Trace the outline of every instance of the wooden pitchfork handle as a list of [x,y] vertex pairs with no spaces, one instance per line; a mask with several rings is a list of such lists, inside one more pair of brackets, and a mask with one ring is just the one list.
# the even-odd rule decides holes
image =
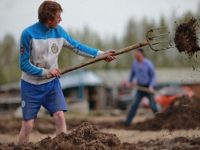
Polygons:
[[139,86],[136,86],[132,87],[140,91],[146,92],[152,94],[159,94],[159,92],[155,90],[153,90],[153,91],[148,88]]
[[[97,57],[85,62],[83,62],[77,65],[66,68],[61,70],[61,75],[63,75],[64,74],[78,69],[89,65],[103,60],[107,58],[110,55],[103,55],[98,57]],[[133,50],[139,48],[149,45],[149,42],[147,41],[142,41],[144,42],[137,43],[133,45],[127,47],[116,51],[117,52],[112,55],[113,56],[121,55],[122,54]],[[52,78],[54,76],[49,75],[51,76],[48,76],[48,78]]]

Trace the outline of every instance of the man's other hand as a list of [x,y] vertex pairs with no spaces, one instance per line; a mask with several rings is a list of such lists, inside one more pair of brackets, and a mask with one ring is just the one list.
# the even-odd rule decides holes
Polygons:
[[136,83],[127,81],[125,81],[121,84],[125,87],[128,88],[134,88],[138,85]]
[[155,89],[154,88],[150,86],[149,88],[149,92],[150,90],[153,94],[155,91]]
[[56,77],[60,77],[61,76],[61,72],[60,69],[56,68],[52,69],[51,69],[49,73],[51,76]]
[[113,55],[117,52],[114,50],[107,50],[107,51],[102,54],[105,55],[109,55],[104,59],[106,62],[110,62],[116,59],[115,55],[114,57]]

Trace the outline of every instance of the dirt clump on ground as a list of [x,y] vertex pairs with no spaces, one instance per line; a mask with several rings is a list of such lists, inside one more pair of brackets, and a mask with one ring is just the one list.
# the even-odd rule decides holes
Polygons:
[[108,134],[100,132],[95,126],[87,122],[81,125],[76,129],[71,132],[72,133],[66,134],[61,134],[54,138],[53,139],[49,138],[49,137],[41,141],[35,145],[36,147],[46,149],[69,149],[73,150],[82,149],[97,149],[101,150],[106,149],[110,149],[121,146],[120,145],[120,140],[113,134]]
[[196,19],[194,17],[187,22],[183,23],[179,25],[178,26],[176,30],[175,37],[174,39],[175,45],[179,52],[184,52],[190,56],[194,55],[196,52],[200,50],[200,48],[198,44],[198,40],[197,33],[196,34],[198,24]]
[[[86,122],[82,124],[77,128],[71,132],[72,133],[66,134],[63,133],[53,138],[48,137],[35,144],[31,143],[27,144],[28,145],[17,146],[17,147],[22,150],[27,149],[33,150],[31,149],[39,149],[43,150],[50,149],[65,150],[63,149],[78,150],[78,149],[85,150],[87,149],[98,150],[117,149],[121,147],[121,145],[120,140],[115,136],[117,135],[104,133],[99,131],[96,126],[95,126],[90,123]],[[7,145],[3,146],[8,149],[11,148],[16,147],[16,145],[12,144],[8,144],[7,147],[5,146]]]
[[69,134],[65,134],[63,133],[53,138],[48,137],[36,143],[30,143],[23,145],[15,145],[14,143],[6,144],[1,144],[0,142],[0,150],[14,150],[12,149],[19,150],[45,150],[49,149],[60,150],[64,150],[68,149],[73,150],[124,150],[132,150],[132,149],[136,150],[147,149],[151,150],[170,149],[176,150],[191,149],[199,149],[200,147],[200,138],[198,137],[179,137],[172,139],[167,139],[159,140],[161,139],[146,141],[147,142],[129,143],[121,143],[119,139],[116,135],[101,132],[98,128],[90,123],[86,122],[85,122],[77,128],[70,133]]
[[168,109],[161,113],[156,114],[155,118],[147,120],[143,122],[140,122],[135,124],[131,127],[132,129],[143,130],[151,130],[155,131],[156,130],[167,129],[171,130],[180,129],[195,129],[200,127],[200,99],[196,97],[189,98],[187,97],[182,97],[178,98],[172,103]]

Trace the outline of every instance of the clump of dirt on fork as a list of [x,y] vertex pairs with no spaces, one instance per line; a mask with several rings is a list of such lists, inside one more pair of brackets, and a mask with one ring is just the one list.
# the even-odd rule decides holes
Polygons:
[[168,109],[161,113],[157,114],[156,114],[155,118],[144,121],[145,122],[140,122],[135,124],[131,127],[132,129],[143,130],[153,130],[153,131],[157,130],[166,129],[170,130],[181,129],[192,129],[199,128],[200,126],[200,99],[196,97],[189,98],[187,97],[182,97],[178,98],[172,103]]
[[200,48],[198,44],[198,39],[196,31],[197,30],[197,26],[198,24],[196,19],[193,18],[188,21],[188,22],[180,24],[177,28],[176,31],[174,40],[176,48],[177,48],[179,52],[184,52],[190,56],[193,56],[196,52],[200,50]]

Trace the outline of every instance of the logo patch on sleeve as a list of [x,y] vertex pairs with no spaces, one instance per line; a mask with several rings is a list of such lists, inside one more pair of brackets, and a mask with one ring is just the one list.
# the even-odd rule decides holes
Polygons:
[[22,44],[20,47],[20,54],[23,54],[25,50],[24,46]]

